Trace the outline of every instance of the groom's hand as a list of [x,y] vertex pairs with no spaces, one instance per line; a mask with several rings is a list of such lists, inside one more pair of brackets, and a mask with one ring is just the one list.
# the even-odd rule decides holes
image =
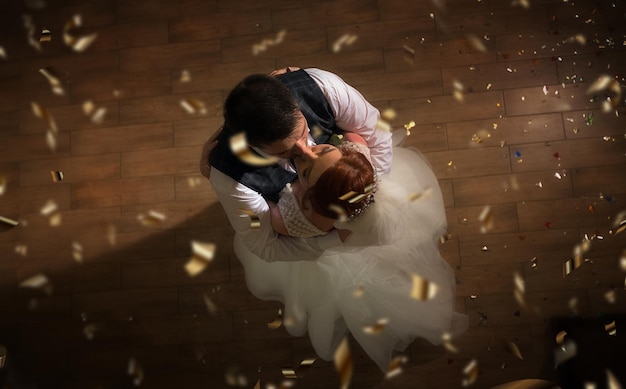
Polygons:
[[220,128],[213,134],[211,136],[204,144],[200,161],[200,171],[202,175],[208,179],[210,179],[210,175],[211,167],[210,163],[209,158],[211,152],[216,146],[218,141],[217,139],[222,129]]
[[288,67],[284,68],[275,70],[270,73],[270,76],[276,76],[294,71],[300,70],[300,68],[298,67]]

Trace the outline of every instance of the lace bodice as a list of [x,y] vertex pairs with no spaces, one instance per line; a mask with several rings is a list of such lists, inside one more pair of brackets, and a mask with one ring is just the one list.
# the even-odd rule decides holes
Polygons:
[[284,224],[290,236],[301,237],[310,237],[327,234],[326,232],[319,229],[309,221],[302,211],[299,203],[292,189],[291,184],[287,184],[285,188],[281,191],[278,206],[283,219]]

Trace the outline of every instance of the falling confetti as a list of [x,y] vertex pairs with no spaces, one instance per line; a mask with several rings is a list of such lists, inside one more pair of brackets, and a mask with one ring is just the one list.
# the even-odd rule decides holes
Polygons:
[[412,202],[427,198],[432,194],[432,188],[427,188],[422,192],[418,192],[409,194],[408,199],[408,201]]
[[612,336],[616,336],[617,335],[616,328],[615,320],[614,319],[611,323],[605,324],[604,328],[607,333]]
[[576,356],[577,354],[577,347],[576,343],[572,340],[566,340],[565,342],[554,349],[554,355],[555,367],[568,360]]
[[186,83],[191,81],[191,75],[189,71],[190,70],[184,69],[181,72],[180,79],[178,80],[182,83]]
[[203,300],[207,309],[212,316],[216,316],[218,310],[216,305],[205,292],[203,295]]
[[317,359],[318,358],[309,358],[302,360],[296,369],[290,368],[282,368],[282,373],[284,377],[290,379],[294,379],[303,378],[305,374],[309,371]]
[[79,263],[83,263],[83,249],[82,245],[78,242],[74,241],[73,243],[72,241],[72,256],[75,261]]
[[93,340],[94,337],[97,330],[98,329],[96,325],[92,323],[87,323],[83,328],[83,333],[85,336],[87,340]]
[[571,273],[574,270],[578,269],[582,264],[582,259],[580,258],[573,258],[566,261],[563,266],[563,277],[565,277]]
[[241,161],[250,165],[257,166],[267,166],[275,164],[279,159],[274,157],[266,158],[268,157],[261,156],[251,150],[248,146],[244,132],[234,135],[230,139],[230,146],[231,150]]
[[390,379],[395,377],[402,373],[402,366],[406,364],[408,360],[407,356],[402,355],[398,355],[390,362],[386,373],[385,376],[386,379]]
[[4,47],[0,46],[0,58],[6,59],[7,57],[6,51],[5,51]]
[[115,226],[111,224],[107,226],[107,239],[109,243],[111,246],[115,246],[117,241],[117,230]]
[[492,210],[490,206],[485,206],[479,215],[478,219],[481,223],[481,225],[480,230],[483,234],[488,232],[491,231],[494,225],[494,218]]
[[437,293],[439,288],[436,284],[432,283],[416,274],[412,274],[412,289],[410,295],[410,297],[416,300],[421,301],[429,300],[435,297]]
[[333,44],[332,49],[333,53],[337,53],[341,51],[344,47],[352,45],[358,38],[358,36],[353,34],[344,34],[336,40]]
[[35,38],[36,29],[31,16],[29,15],[26,14],[22,15],[23,25],[27,32],[28,43],[39,52],[41,51],[41,46],[39,40]]
[[516,357],[521,360],[525,360],[524,359],[520,351],[518,345],[511,341],[507,341],[506,344],[508,350]]
[[622,211],[617,215],[616,216],[613,221],[613,235],[617,235],[626,230],[626,211]]
[[371,335],[380,333],[385,327],[386,325],[389,321],[387,318],[382,318],[378,320],[377,320],[376,324],[372,325],[367,325],[363,327],[363,332]]
[[411,47],[407,45],[403,45],[403,57],[405,61],[411,65],[415,65],[415,50]]
[[602,104],[603,112],[609,112],[617,107],[621,101],[622,92],[620,82],[616,79],[608,75],[602,75],[589,86],[586,94],[592,94],[603,93],[606,97]]
[[59,95],[64,95],[65,93],[60,81],[58,77],[56,76],[51,68],[45,67],[47,68],[40,68],[39,73],[43,75],[48,81],[51,87],[54,94]]
[[250,228],[252,229],[256,229],[260,228],[260,220],[258,216],[253,212],[249,210],[243,209],[239,209],[239,211],[246,215],[250,217]]
[[63,39],[65,44],[70,47],[76,52],[83,52],[96,40],[97,36],[95,33],[79,37],[76,37],[70,34],[70,30],[77,28],[82,26],[82,18],[80,14],[75,14],[65,25],[63,31]]
[[50,199],[40,210],[40,214],[45,217],[49,217],[49,222],[51,226],[57,226],[61,224],[61,215],[58,210],[58,206],[54,200]]
[[275,39],[265,39],[261,42],[253,45],[252,50],[253,55],[257,55],[262,52],[266,51],[268,47],[274,46],[280,44],[283,40],[287,32],[286,30],[281,30],[277,35]]
[[[353,297],[355,298],[359,298],[363,296],[365,289],[363,286],[358,286],[353,292]],[[624,271],[626,271],[626,256],[624,259]]]
[[42,29],[39,40],[40,43],[46,42],[50,42],[52,38],[52,32],[48,29],[44,29],[46,28]]
[[133,378],[133,384],[136,386],[140,386],[143,381],[144,377],[144,373],[142,368],[135,359],[136,358],[130,358],[128,365],[127,372],[127,374]]
[[205,104],[201,101],[197,99],[193,98],[189,98],[180,100],[180,106],[189,114],[193,114],[197,113],[201,115],[206,115],[207,111]]
[[35,116],[44,120],[48,123],[49,128],[49,132],[51,132],[54,134],[58,133],[58,129],[54,120],[52,116],[47,109],[43,108],[36,102],[31,102],[32,111]]
[[7,182],[8,182],[6,177],[2,175],[0,175],[0,196],[1,196],[5,193],[7,186]]
[[267,323],[267,325],[268,329],[273,330],[279,329],[283,322],[282,315],[282,311],[283,310],[279,309],[277,315],[277,317],[271,323]]
[[105,107],[101,107],[97,109],[96,108],[92,101],[88,100],[82,104],[82,108],[85,115],[89,117],[93,123],[99,124],[103,122],[106,111],[107,111]]
[[0,216],[0,231],[5,231],[15,227],[20,224],[19,223],[19,222],[10,218],[2,216]]
[[338,216],[336,217],[339,222],[346,222],[348,219],[348,215],[344,208],[336,204],[329,204],[328,209],[333,212]]
[[463,94],[464,88],[462,83],[456,80],[454,80],[452,85],[453,87],[453,96],[457,101],[461,103],[464,102],[464,96]]
[[52,284],[46,275],[42,273],[37,274],[32,276],[26,279],[19,284],[19,287],[26,288],[37,289],[41,290],[48,295],[51,295],[53,290]]
[[454,353],[458,353],[459,351],[457,347],[452,344],[452,336],[450,332],[447,331],[443,333],[442,337],[442,341],[444,346],[449,352]]
[[61,182],[64,178],[64,173],[61,171],[55,171],[51,170],[50,173],[53,182]]
[[345,337],[340,343],[335,351],[334,356],[334,361],[335,367],[340,377],[340,389],[347,389],[350,385],[351,380],[353,371],[353,364],[347,337]]
[[606,369],[607,380],[607,384],[608,388],[606,389],[622,389],[622,386],[612,372],[608,369]]
[[28,249],[26,245],[20,244],[15,246],[15,253],[17,253],[19,255],[26,256],[27,254]]
[[151,210],[149,211],[148,211],[147,215],[141,214],[137,217],[140,222],[145,226],[154,226],[159,224],[165,220],[166,216],[162,213],[157,211]]
[[472,359],[464,366],[463,371],[464,377],[462,381],[462,386],[465,387],[472,385],[475,383],[478,377],[478,363],[476,359]]
[[185,264],[185,269],[187,273],[190,277],[194,277],[201,273],[212,262],[214,258],[215,253],[216,245],[212,243],[203,243],[195,241],[191,241],[192,252],[192,256],[190,260]]
[[485,53],[487,52],[487,48],[484,43],[482,39],[477,36],[473,34],[468,34],[466,37],[468,42],[473,49],[481,53]]

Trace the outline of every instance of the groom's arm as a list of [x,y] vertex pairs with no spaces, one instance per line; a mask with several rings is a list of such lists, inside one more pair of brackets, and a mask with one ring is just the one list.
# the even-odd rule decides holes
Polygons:
[[379,174],[388,174],[391,168],[392,152],[392,136],[390,132],[377,129],[380,114],[379,110],[367,101],[361,93],[338,76],[330,72],[314,68],[304,69],[317,83],[326,97],[335,116],[337,126],[347,132],[352,132],[358,134],[364,138],[370,150],[372,161]]
[[[250,251],[268,262],[279,261],[308,260],[315,260],[328,248],[342,244],[340,237],[336,231],[331,231],[328,235],[312,238],[296,238],[279,235],[272,229],[270,210],[266,200],[256,192],[229,177],[213,167],[210,173],[210,181],[216,194],[228,217],[232,227],[242,238],[245,245]],[[258,228],[251,225],[251,218],[242,211],[242,209],[253,213],[260,221]]]

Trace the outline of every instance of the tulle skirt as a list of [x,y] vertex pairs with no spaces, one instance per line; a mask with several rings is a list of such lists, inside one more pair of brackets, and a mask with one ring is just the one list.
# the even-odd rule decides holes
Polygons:
[[442,196],[436,178],[424,157],[416,150],[395,147],[392,171],[381,183],[375,198],[378,214],[372,212],[369,218],[386,219],[377,228],[392,229],[392,241],[382,245],[370,246],[344,246],[328,250],[318,259],[313,261],[267,262],[251,253],[235,235],[234,251],[244,267],[247,286],[253,295],[262,300],[283,302],[285,327],[292,336],[308,335],[319,358],[332,361],[337,346],[349,331],[382,371],[386,372],[395,352],[402,351],[417,337],[426,339],[434,344],[441,344],[444,332],[459,335],[467,329],[467,316],[454,312],[455,294],[454,274],[449,264],[440,256],[438,239],[446,232],[446,219]]

